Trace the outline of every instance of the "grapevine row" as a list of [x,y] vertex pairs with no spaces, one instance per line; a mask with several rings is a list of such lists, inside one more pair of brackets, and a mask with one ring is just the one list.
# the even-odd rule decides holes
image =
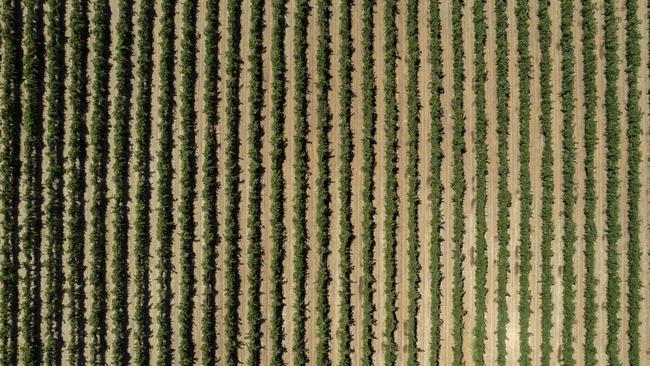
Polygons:
[[[43,196],[41,192],[42,188],[43,111],[44,84],[43,79],[45,67],[45,49],[43,29],[43,3],[36,1],[25,1],[25,23],[23,44],[24,56],[23,73],[24,77],[23,84],[24,95],[22,121],[24,132],[24,159],[22,183],[25,188],[23,197],[25,214],[22,223],[24,230],[21,239],[21,250],[24,256],[22,267],[24,271],[21,290],[21,331],[22,335],[21,362],[26,365],[38,365],[41,361],[42,342],[40,329],[41,321],[41,302],[40,298],[41,284],[41,252],[42,206]],[[57,93],[56,97],[63,100],[63,93],[58,94],[61,89],[52,84]],[[50,16],[56,21],[57,12],[53,11]],[[60,49],[54,48],[53,57]],[[56,62],[61,59],[49,58]],[[51,75],[57,75],[56,70]],[[50,38],[59,41],[56,37]]]
[[263,249],[261,239],[261,205],[262,177],[263,173],[261,148],[263,131],[262,126],[262,109],[264,105],[263,74],[263,64],[262,55],[264,51],[263,39],[264,21],[264,1],[256,0],[251,3],[249,50],[249,70],[250,78],[248,88],[250,92],[248,102],[250,107],[249,112],[248,136],[249,140],[248,161],[249,176],[248,217],[248,241],[247,246],[248,254],[248,328],[248,363],[252,365],[260,364],[260,353],[262,346],[262,330],[263,316],[261,310],[260,295],[262,279],[261,273]]
[[408,308],[408,318],[406,322],[407,342],[407,365],[414,366],[418,364],[417,325],[417,318],[420,295],[418,288],[420,283],[420,266],[419,262],[420,244],[418,225],[419,192],[420,180],[418,172],[419,159],[418,154],[419,144],[420,104],[418,80],[418,75],[420,60],[418,29],[418,0],[408,0],[407,5],[407,16],[408,52],[407,56],[408,78],[407,93],[408,123],[408,163],[407,167],[408,185],[407,199],[408,203]]
[[583,0],[581,5],[583,24],[582,23],[583,34],[582,38],[584,99],[584,139],[585,159],[584,163],[585,175],[585,198],[584,208],[585,226],[584,230],[585,252],[585,267],[586,272],[584,296],[585,301],[584,308],[584,325],[585,329],[584,362],[586,366],[593,366],[597,364],[596,332],[597,314],[596,289],[598,282],[596,275],[596,242],[598,235],[595,215],[596,211],[595,164],[595,151],[593,147],[597,145],[597,115],[596,110],[597,106],[596,71],[596,46],[595,42],[596,32],[595,6],[592,0]]
[[375,83],[374,62],[374,18],[375,0],[363,0],[362,27],[362,39],[363,61],[362,70],[363,124],[363,161],[362,172],[363,176],[362,253],[362,268],[363,276],[361,281],[362,313],[362,336],[361,365],[366,366],[373,365],[373,357],[375,350],[373,346],[375,318],[375,305],[373,301],[376,279],[374,275],[376,242],[375,237],[375,217],[376,209],[374,204],[375,194],[375,187],[376,159],[375,155],[376,133],[376,98],[377,88]]
[[453,275],[452,306],[452,333],[453,339],[452,346],[453,358],[451,363],[455,366],[459,366],[464,363],[464,359],[462,347],[463,343],[463,318],[464,314],[463,303],[464,294],[462,269],[464,258],[462,250],[464,233],[463,200],[466,188],[466,184],[464,176],[463,159],[465,147],[465,138],[463,94],[464,62],[462,16],[463,1],[455,0],[452,4],[452,13],[451,17],[452,27],[453,61],[453,93],[452,102],[453,122],[452,151],[453,163],[452,195],[453,209],[453,222],[452,237],[454,262],[452,271]]
[[307,148],[309,127],[306,119],[307,111],[308,74],[307,69],[307,39],[308,19],[310,7],[308,0],[298,0],[295,5],[294,53],[293,57],[295,81],[294,98],[295,133],[293,138],[295,147],[294,164],[295,179],[294,184],[295,194],[293,198],[294,224],[294,256],[293,260],[294,274],[294,301],[293,318],[294,342],[292,346],[294,365],[301,366],[308,364],[306,333],[307,309],[306,289],[308,268],[307,255],[309,249],[306,216],[307,210],[306,201],[307,203],[308,176],[309,172]]
[[19,301],[18,297],[19,275],[18,271],[19,219],[18,213],[20,194],[19,190],[21,164],[20,159],[21,105],[21,82],[22,76],[21,55],[22,23],[21,2],[13,0],[3,0],[2,5],[1,23],[2,57],[1,87],[0,94],[2,129],[2,141],[0,155],[1,202],[2,240],[0,248],[0,277],[2,281],[0,288],[0,362],[6,364],[16,364],[18,360],[18,327]]
[[573,0],[562,0],[561,5],[561,17],[560,21],[561,35],[560,43],[561,51],[561,70],[562,74],[561,101],[563,116],[562,160],[564,221],[563,238],[563,269],[562,273],[563,291],[562,358],[565,365],[575,365],[573,341],[574,340],[573,329],[575,321],[575,292],[576,278],[573,262],[575,254],[576,230],[576,224],[574,218],[576,200],[575,173],[576,148],[574,137],[574,110],[575,104],[573,92],[574,84],[574,51],[572,26],[573,28]]
[[92,103],[90,127],[90,145],[91,149],[90,176],[92,191],[90,206],[91,227],[90,238],[90,268],[91,304],[89,325],[90,345],[90,356],[88,361],[92,364],[106,364],[107,334],[107,298],[106,265],[107,259],[106,216],[108,203],[107,190],[107,167],[109,156],[108,141],[109,119],[109,101],[110,49],[111,37],[110,24],[111,12],[109,2],[105,0],[99,0],[93,3],[93,17],[91,25],[91,31],[93,42],[93,50]]
[[340,357],[339,366],[351,366],[352,343],[351,322],[352,324],[351,281],[352,266],[351,261],[351,248],[353,237],[351,202],[352,198],[352,176],[353,138],[351,129],[352,79],[352,19],[351,10],[352,2],[348,0],[343,0],[340,6],[340,37],[341,41],[339,62],[341,85],[339,90],[341,107],[339,128],[340,132],[341,150],[340,183],[339,194],[341,206],[340,211],[340,231],[339,238],[340,246],[339,250],[340,256],[340,277],[341,287],[339,295],[341,299],[340,307],[339,330]]
[[241,31],[241,2],[237,0],[229,0],[227,4],[228,21],[227,26],[228,37],[226,43],[226,144],[225,163],[226,177],[224,194],[226,198],[224,239],[225,245],[225,259],[224,264],[226,281],[224,294],[225,302],[225,318],[224,322],[225,348],[225,365],[236,366],[239,362],[238,352],[239,348],[239,296],[241,279],[239,274],[240,252],[239,244],[240,238],[240,224],[239,217],[241,198],[241,193],[239,185],[241,168],[239,164],[240,152],[239,126],[241,119],[239,90],[242,59],[240,55]]
[[151,238],[150,210],[151,206],[151,180],[150,173],[152,122],[153,31],[154,9],[154,0],[141,0],[139,9],[137,42],[138,46],[137,69],[136,79],[138,93],[136,97],[135,126],[135,155],[134,168],[136,179],[134,238],[135,268],[135,288],[134,297],[135,309],[134,313],[135,325],[133,333],[135,348],[134,363],[139,366],[144,366],[150,364],[150,352],[151,320],[149,311],[151,292],[149,286],[150,275],[149,271]]
[[397,328],[396,305],[397,301],[396,278],[397,222],[399,208],[398,208],[397,156],[397,148],[398,112],[396,97],[396,90],[397,28],[396,21],[397,5],[395,0],[387,0],[384,5],[384,16],[385,38],[384,52],[385,56],[385,83],[384,87],[385,105],[385,169],[386,173],[385,192],[385,234],[384,265],[385,287],[385,320],[384,341],[385,355],[384,362],[385,366],[395,365],[398,351],[395,336]]
[[329,293],[329,286],[331,282],[331,275],[328,265],[328,261],[330,253],[331,195],[329,190],[331,181],[331,173],[329,165],[331,157],[328,135],[330,131],[332,118],[328,98],[331,76],[329,71],[331,64],[330,60],[331,46],[330,26],[329,21],[331,15],[330,8],[331,4],[329,0],[319,0],[316,5],[318,34],[318,45],[316,71],[317,99],[316,104],[317,128],[317,159],[316,188],[317,192],[316,209],[316,238],[319,264],[316,275],[316,324],[317,328],[316,355],[316,364],[322,366],[330,365],[331,335],[331,327]]
[[203,231],[203,256],[202,269],[203,301],[201,307],[201,365],[214,365],[217,361],[216,298],[217,294],[216,285],[216,275],[217,247],[219,240],[217,214],[218,163],[217,152],[216,128],[219,118],[217,106],[219,101],[218,94],[219,67],[218,48],[219,35],[218,31],[219,13],[219,0],[207,0],[206,5],[205,27],[204,34],[205,56],[204,63],[205,69],[204,100],[205,129],[203,173],[203,193],[202,191],[204,224]]
[[627,135],[628,171],[627,175],[628,183],[628,219],[627,230],[629,238],[627,256],[628,276],[627,280],[628,288],[628,312],[629,316],[628,335],[628,355],[630,365],[641,365],[640,329],[641,323],[641,291],[643,282],[641,278],[641,244],[640,240],[641,220],[641,214],[639,208],[641,185],[639,168],[642,160],[640,148],[641,144],[641,113],[639,105],[640,99],[639,85],[640,47],[639,20],[637,16],[638,4],[637,0],[627,0],[626,5],[626,39],[625,50],[628,93],[627,106]]
[[498,145],[497,149],[498,163],[498,204],[497,231],[498,248],[497,261],[497,363],[505,366],[507,353],[506,346],[506,327],[509,321],[507,302],[507,288],[510,256],[509,247],[510,236],[509,231],[510,226],[509,209],[511,202],[511,195],[508,189],[509,163],[508,153],[509,123],[509,102],[508,63],[508,43],[507,34],[508,22],[506,9],[507,5],[505,0],[498,0],[496,4],[496,39],[497,117],[497,133]]
[[286,9],[286,0],[274,0],[273,8],[271,56],[272,70],[272,103],[271,112],[272,122],[271,179],[271,236],[272,240],[271,259],[271,320],[270,329],[271,343],[270,347],[271,357],[270,362],[272,366],[284,366],[283,358],[285,353],[283,321],[284,299],[283,287],[284,283],[284,269],[283,262],[285,258],[286,228],[284,223],[285,215],[285,181],[283,173],[283,165],[286,158],[285,153],[286,141],[284,136],[286,96],[286,64],[284,48],[284,43],[286,23],[285,17]]
[[434,365],[438,364],[441,344],[441,284],[442,280],[441,251],[442,240],[441,235],[442,224],[441,209],[443,187],[441,181],[441,167],[443,155],[442,146],[442,132],[443,134],[441,96],[443,92],[442,81],[443,77],[442,64],[441,28],[440,7],[439,0],[432,0],[429,5],[430,61],[432,66],[431,75],[432,73],[431,87],[432,93],[430,101],[431,133],[431,198],[432,206],[430,254],[431,262],[430,266],[431,278],[430,292],[432,301],[430,310],[431,318],[431,352],[430,363]]
[[160,51],[158,113],[158,124],[159,142],[157,162],[158,179],[157,192],[158,207],[157,211],[158,267],[158,287],[157,322],[159,326],[156,336],[158,356],[156,362],[160,366],[170,366],[173,360],[172,337],[172,316],[171,312],[173,292],[171,288],[172,268],[172,245],[175,226],[173,220],[173,194],[172,189],[173,171],[172,162],[174,113],[175,105],[174,99],[175,95],[175,50],[174,41],[176,36],[174,19],[176,0],[163,0],[161,6],[159,39],[160,37]]
[[474,82],[476,119],[475,123],[476,133],[475,147],[476,155],[476,261],[475,288],[475,297],[476,319],[473,335],[474,339],[473,346],[473,360],[478,365],[485,365],[485,344],[487,336],[486,322],[487,310],[486,302],[487,296],[487,269],[488,265],[486,233],[487,229],[487,194],[488,154],[486,141],[487,137],[487,124],[485,80],[487,75],[487,68],[485,59],[487,35],[487,29],[485,11],[485,3],[481,1],[475,1],[473,8],[474,34],[474,65],[475,73]]
[[520,137],[519,150],[519,157],[520,171],[519,175],[520,205],[520,247],[519,264],[520,270],[519,285],[519,336],[520,354],[519,361],[521,365],[528,366],[532,365],[532,349],[530,341],[530,321],[532,314],[531,304],[530,273],[532,269],[531,259],[533,255],[531,239],[532,191],[530,169],[530,153],[531,85],[530,80],[532,67],[529,46],[529,24],[528,20],[529,14],[528,2],[524,0],[519,0],[516,5],[517,27],[517,43],[519,80],[519,133]]
[[112,346],[112,363],[116,365],[126,365],[130,363],[128,331],[129,322],[128,305],[129,296],[128,291],[129,279],[128,266],[129,252],[128,254],[129,227],[128,215],[129,191],[130,126],[131,122],[132,70],[131,58],[132,54],[133,2],[129,0],[121,0],[118,4],[117,39],[117,46],[114,60],[116,77],[116,95],[114,101],[114,109],[112,118],[114,135],[114,144],[113,181],[115,189],[113,215],[112,281],[113,285],[112,294],[112,332],[114,336]]
[[70,53],[68,96],[70,109],[70,121],[68,145],[68,162],[69,170],[66,184],[69,203],[67,208],[69,215],[67,226],[67,247],[69,275],[67,279],[68,284],[67,288],[69,303],[67,320],[70,325],[70,335],[67,346],[68,363],[72,365],[82,365],[86,361],[84,352],[86,335],[85,316],[86,309],[85,280],[84,272],[85,264],[85,232],[86,227],[85,210],[86,174],[85,165],[87,156],[86,135],[87,89],[88,43],[89,35],[88,2],[84,0],[71,0],[70,21],[70,30],[71,36],[69,41]]
[[621,291],[620,284],[619,265],[620,255],[618,249],[621,232],[619,220],[619,185],[620,135],[618,97],[618,69],[619,65],[618,48],[618,20],[616,14],[616,3],[610,0],[606,0],[604,4],[604,32],[605,76],[606,85],[605,96],[605,113],[606,125],[605,129],[607,182],[606,187],[606,206],[605,210],[606,222],[607,257],[606,261],[607,273],[606,298],[607,328],[607,338],[606,353],[609,366],[621,366],[619,343],[620,320],[619,316]]
[[180,146],[180,187],[181,185],[179,212],[180,252],[180,273],[179,336],[180,340],[179,349],[179,365],[194,365],[195,357],[195,347],[193,335],[194,303],[194,297],[196,293],[194,269],[194,248],[196,236],[196,222],[194,216],[196,193],[197,158],[196,153],[196,126],[197,114],[194,106],[196,101],[195,94],[197,73],[196,69],[197,39],[197,32],[196,28],[198,4],[196,0],[185,0],[182,6],[182,12],[180,66],[181,77],[180,84],[180,123],[181,127]]
[[541,365],[546,366],[550,365],[552,348],[551,344],[552,318],[553,306],[551,289],[554,283],[551,261],[553,254],[552,243],[554,239],[553,210],[553,155],[551,111],[552,107],[551,96],[551,72],[552,68],[550,52],[551,36],[549,12],[549,2],[545,0],[539,3],[538,15],[539,21],[538,30],[541,55],[540,64],[540,88],[541,110],[540,119],[543,141],[541,178],[542,184],[542,205],[541,209],[542,231],[541,254],[541,270],[542,274],[541,285],[541,322],[542,326],[541,333]]

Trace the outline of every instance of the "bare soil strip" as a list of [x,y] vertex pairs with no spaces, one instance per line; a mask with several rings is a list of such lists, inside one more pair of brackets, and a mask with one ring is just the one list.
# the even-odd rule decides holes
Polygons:
[[352,359],[353,364],[361,363],[362,333],[362,302],[360,289],[362,272],[362,208],[363,204],[362,191],[362,179],[363,153],[362,149],[363,125],[362,71],[362,25],[361,21],[363,9],[360,1],[354,1],[352,8],[352,39],[354,50],[352,57],[352,63],[354,67],[352,75],[352,89],[353,95],[351,125],[354,146],[352,168],[352,219],[354,238],[351,249],[352,263],[352,272],[350,282],[352,296],[353,318],[352,333],[353,337],[352,344]]
[[618,25],[618,38],[619,46],[618,50],[619,60],[618,91],[618,104],[620,112],[619,118],[620,132],[620,149],[619,180],[620,184],[619,197],[620,216],[619,221],[622,229],[618,249],[620,257],[620,266],[619,270],[621,285],[620,312],[621,326],[619,335],[620,362],[625,365],[629,363],[628,356],[628,338],[629,320],[628,303],[627,299],[628,291],[627,281],[628,275],[628,267],[627,252],[629,240],[628,225],[628,182],[627,178],[628,170],[628,154],[627,131],[628,122],[627,115],[627,90],[628,92],[626,70],[627,66],[626,53],[626,31],[627,21],[625,4],[621,3],[618,7],[617,11]]
[[[157,262],[160,244],[156,230],[158,218],[158,209],[157,192],[159,179],[159,175],[156,168],[157,155],[159,150],[159,146],[158,142],[160,135],[158,127],[159,117],[158,104],[160,81],[160,57],[161,49],[158,37],[161,28],[160,21],[156,21],[153,32],[155,41],[153,53],[153,61],[154,65],[153,72],[152,109],[152,137],[151,150],[152,162],[151,166],[152,170],[150,179],[151,183],[151,222],[152,226],[151,237],[152,240],[150,249],[151,255],[150,260],[153,265]],[[151,284],[150,290],[151,296],[151,316],[152,322],[151,326],[152,336],[150,340],[151,350],[151,360],[156,360],[159,351],[157,342],[155,337],[159,327],[156,320],[157,310],[160,299],[158,295],[160,287],[157,281],[159,274],[159,269],[154,266],[150,272]],[[156,2],[155,7],[156,14],[161,14],[161,6],[160,2]]]
[[[541,170],[542,143],[531,143],[530,150],[530,164],[532,197],[531,236],[532,254],[530,279],[531,295],[531,308],[532,312],[531,323],[531,335],[530,340],[532,352],[532,359],[534,363],[539,362],[541,356],[540,351],[541,338],[539,332],[541,324],[541,302],[540,298],[541,288],[541,200],[542,188],[541,175],[536,173]],[[531,94],[531,118],[530,123],[531,141],[543,141],[540,122],[540,53],[538,28],[539,22],[537,15],[538,9],[538,2],[532,1],[529,9],[530,19],[529,25],[530,37],[530,47],[532,67]]]
[[586,276],[584,228],[585,222],[584,210],[585,206],[585,166],[584,162],[586,153],[584,139],[584,130],[585,126],[584,119],[585,110],[584,105],[584,95],[582,41],[583,36],[582,25],[581,4],[575,1],[573,16],[573,32],[575,51],[575,114],[574,119],[576,147],[576,174],[574,178],[577,191],[577,199],[575,209],[575,220],[577,227],[577,236],[575,257],[574,262],[576,278],[576,307],[574,332],[575,338],[574,345],[575,359],[578,364],[584,362],[584,353],[585,331],[584,326],[585,280]]
[[339,360],[339,341],[338,336],[340,312],[340,291],[341,285],[340,262],[340,249],[341,243],[339,239],[340,229],[340,212],[341,202],[339,194],[340,184],[341,149],[340,128],[340,92],[341,81],[339,69],[340,47],[341,42],[340,31],[340,2],[332,2],[330,9],[330,29],[331,41],[330,45],[332,52],[330,59],[331,90],[329,94],[329,103],[331,114],[330,148],[331,154],[330,164],[331,178],[330,190],[331,200],[330,208],[331,212],[330,247],[329,266],[331,278],[329,293],[331,328],[331,360],[333,365],[337,365]]
[[519,187],[519,174],[520,170],[519,157],[519,143],[520,139],[519,130],[519,82],[517,58],[518,57],[516,44],[517,34],[515,7],[515,1],[510,0],[507,5],[508,21],[508,32],[507,30],[509,60],[508,73],[510,93],[509,108],[510,125],[508,147],[509,171],[508,184],[512,202],[510,209],[510,228],[509,232],[510,238],[509,248],[510,256],[510,266],[507,287],[507,305],[509,321],[506,327],[506,345],[507,355],[506,359],[508,364],[516,364],[519,357],[519,312],[518,307],[519,301],[519,252],[520,248],[521,194]]
[[[639,28],[641,36],[641,48],[640,88],[641,93],[640,104],[643,118],[641,123],[642,127],[642,162],[640,167],[641,177],[641,182],[650,182],[650,117],[650,101],[647,94],[650,88],[649,63],[648,57],[649,53],[648,46],[650,42],[650,37],[648,17],[648,0],[640,0],[639,5]],[[650,238],[650,187],[642,183],[643,187],[640,193],[639,211],[641,215],[641,224],[640,243],[647,243],[642,245],[641,278],[645,285],[642,294],[641,309],[650,309],[650,286],[646,285],[650,282],[650,251],[648,245]],[[642,311],[640,333],[641,357],[650,357],[650,311]]]
[[476,267],[474,263],[476,240],[476,152],[475,145],[476,133],[475,129],[476,117],[474,98],[474,79],[475,75],[474,64],[474,34],[473,11],[474,1],[467,1],[464,8],[463,25],[463,44],[465,56],[464,102],[465,108],[465,141],[467,148],[463,162],[467,186],[464,201],[463,213],[465,218],[465,234],[463,252],[465,259],[463,266],[465,295],[463,301],[463,305],[466,312],[464,319],[463,342],[463,353],[468,364],[472,362],[473,331],[475,323],[475,281]]
[[264,0],[265,11],[264,15],[265,25],[263,37],[265,48],[263,58],[263,72],[264,106],[262,113],[262,126],[263,130],[262,143],[263,175],[262,182],[262,209],[261,213],[262,231],[262,243],[263,251],[261,276],[262,280],[260,299],[262,315],[265,321],[262,325],[262,348],[260,356],[260,361],[265,364],[269,364],[271,342],[270,333],[271,311],[271,295],[270,291],[272,274],[271,267],[271,252],[272,248],[271,235],[271,185],[271,154],[272,148],[271,139],[272,135],[271,126],[272,122],[271,113],[272,108],[271,93],[272,72],[271,65],[271,54],[273,5],[271,0]]
[[[561,358],[560,350],[561,344],[563,306],[562,301],[562,279],[563,247],[563,221],[562,169],[553,169],[553,176],[554,187],[553,191],[554,203],[553,208],[554,238],[552,246],[553,253],[552,264],[552,269],[555,279],[551,292],[554,306],[553,311],[553,328],[551,334],[551,342],[552,352],[549,360],[560,362]],[[562,162],[562,137],[563,117],[560,96],[562,85],[560,39],[561,35],[560,23],[561,15],[559,2],[550,2],[549,13],[551,21],[551,52],[552,73],[551,77],[552,121],[552,137],[554,166],[560,166]]]
[[[597,58],[597,76],[596,80],[598,92],[597,130],[598,142],[595,161],[596,169],[596,194],[597,200],[596,221],[599,237],[596,246],[596,273],[606,273],[606,268],[605,264],[606,258],[605,216],[606,194],[606,177],[605,122],[604,99],[605,86],[604,71],[605,62],[604,55],[604,33],[603,28],[604,20],[602,12],[600,10],[596,12],[597,31],[596,36]],[[607,324],[605,305],[606,285],[607,281],[605,276],[601,276],[597,289],[597,293],[598,303],[601,304],[598,314],[596,344],[605,345]],[[598,359],[599,363],[604,363],[606,359],[605,352],[605,346],[598,348]],[[603,5],[603,1],[597,1],[597,9],[602,9]]]
[[497,203],[498,181],[497,168],[498,160],[497,156],[496,107],[496,35],[495,31],[496,21],[495,6],[493,2],[487,2],[486,11],[487,35],[485,57],[487,67],[486,98],[488,127],[487,131],[488,159],[487,194],[487,230],[486,235],[488,248],[487,253],[488,260],[487,283],[488,291],[486,301],[487,336],[485,362],[487,364],[495,364],[497,357],[496,332],[497,328],[497,265]]
[[249,103],[251,74],[250,70],[251,64],[249,60],[250,54],[250,49],[249,45],[251,32],[251,1],[242,3],[240,19],[241,23],[241,40],[240,44],[241,64],[241,75],[239,92],[240,100],[240,115],[239,132],[240,144],[239,149],[240,177],[240,187],[241,197],[239,209],[240,231],[240,238],[239,242],[240,258],[239,263],[240,287],[239,306],[238,310],[240,321],[240,335],[239,362],[245,362],[249,359],[248,344],[249,323],[247,317],[249,309],[248,297],[249,285],[248,249],[249,245],[248,210],[250,189],[249,185],[250,179],[248,151],[250,147],[249,140],[249,125],[251,121],[251,104]]
[[[223,240],[223,232],[222,230],[225,226],[225,205],[226,201],[225,192],[225,159],[219,157],[225,157],[225,152],[226,144],[223,143],[226,130],[225,121],[226,117],[225,110],[225,96],[226,76],[224,67],[219,67],[219,98],[220,102],[218,107],[219,113],[219,121],[216,128],[218,145],[218,173],[219,180],[217,209],[218,215],[218,222],[221,240],[217,252],[217,272],[216,276],[217,286],[217,297],[216,304],[218,311],[216,315],[217,329],[217,354],[220,359],[225,359],[226,352],[225,347],[224,327],[225,303],[224,293],[225,287],[225,266],[223,265],[225,257],[225,246]],[[226,41],[228,36],[225,30],[225,26],[228,20],[226,2],[220,0],[219,7],[219,27],[221,36],[219,42],[219,61],[222,66],[225,62],[226,58]]]
[[441,168],[441,179],[444,189],[441,208],[444,225],[443,225],[441,246],[442,250],[441,259],[443,277],[441,287],[441,316],[443,323],[440,332],[441,337],[440,364],[451,364],[453,358],[452,343],[452,301],[453,257],[452,252],[453,244],[451,239],[452,235],[453,213],[451,183],[453,158],[448,152],[452,151],[452,128],[453,122],[451,104],[453,93],[453,60],[451,18],[451,2],[440,2],[440,8],[443,72],[442,84],[445,92],[441,97],[441,102],[443,110],[443,146],[444,156]]
[[431,284],[430,259],[431,233],[431,216],[432,212],[431,195],[431,127],[431,110],[430,106],[431,90],[430,85],[431,81],[430,42],[428,22],[429,14],[429,2],[420,1],[418,20],[419,26],[419,38],[421,54],[421,65],[419,73],[419,86],[421,103],[420,146],[420,161],[419,170],[421,175],[419,220],[420,224],[420,251],[421,279],[420,288],[421,300],[418,315],[418,346],[420,350],[418,361],[425,365],[430,358],[431,312],[431,293],[430,288]]
[[407,12],[406,1],[398,1],[398,13],[396,18],[397,30],[397,50],[398,56],[396,64],[396,72],[398,116],[398,129],[397,133],[398,151],[397,173],[398,197],[398,218],[396,258],[397,268],[396,272],[397,308],[397,326],[395,336],[397,347],[397,364],[406,364],[407,352],[406,334],[408,313],[408,290],[409,286],[408,277],[408,202],[407,198],[408,186],[407,166],[408,160],[408,145],[409,133],[407,123],[407,111],[408,107],[407,96],[408,73],[407,66]]
[[383,364],[384,356],[383,342],[385,311],[384,301],[385,289],[382,273],[384,268],[385,234],[385,181],[386,181],[384,144],[385,140],[384,119],[385,114],[384,93],[385,76],[384,47],[385,42],[384,25],[384,2],[379,1],[376,3],[375,22],[375,60],[376,66],[375,70],[377,91],[376,106],[377,119],[376,138],[376,174],[377,178],[375,182],[376,190],[375,194],[376,220],[376,235],[377,241],[376,250],[377,256],[375,266],[376,290],[374,298],[376,307],[375,319],[376,319],[374,348],[375,352],[375,364]]
[[316,358],[317,331],[316,322],[317,315],[316,306],[316,273],[320,264],[317,249],[316,234],[317,230],[316,219],[316,206],[317,192],[316,187],[317,157],[316,128],[317,124],[316,101],[317,91],[316,87],[317,77],[316,67],[317,39],[318,32],[316,7],[311,5],[311,10],[309,15],[307,60],[309,76],[308,108],[309,140],[307,148],[309,159],[309,168],[308,193],[307,220],[309,251],[308,256],[307,297],[307,315],[308,319],[306,323],[307,347],[307,352],[310,362],[315,362]]
[[286,158],[283,170],[286,184],[285,199],[285,220],[287,239],[285,246],[284,276],[286,281],[283,289],[285,297],[285,308],[283,313],[284,321],[286,355],[284,359],[288,365],[293,365],[293,358],[290,353],[293,343],[293,318],[294,298],[293,294],[294,288],[293,275],[294,241],[290,239],[294,237],[293,219],[294,215],[293,209],[294,185],[292,184],[294,177],[293,158],[295,154],[295,146],[293,137],[295,133],[294,94],[295,79],[294,74],[294,68],[289,66],[292,64],[294,49],[293,43],[295,24],[294,16],[295,10],[295,0],[288,0],[286,16],[287,24],[285,41],[286,71],[286,101],[285,114],[286,118],[285,129],[286,147],[285,154]]

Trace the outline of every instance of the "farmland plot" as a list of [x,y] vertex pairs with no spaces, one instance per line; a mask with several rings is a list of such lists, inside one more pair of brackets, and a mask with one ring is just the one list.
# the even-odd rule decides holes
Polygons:
[[1,3],[0,132],[0,363],[4,364],[227,365],[650,365],[650,112],[648,0],[467,0],[316,0],[6,1]]

